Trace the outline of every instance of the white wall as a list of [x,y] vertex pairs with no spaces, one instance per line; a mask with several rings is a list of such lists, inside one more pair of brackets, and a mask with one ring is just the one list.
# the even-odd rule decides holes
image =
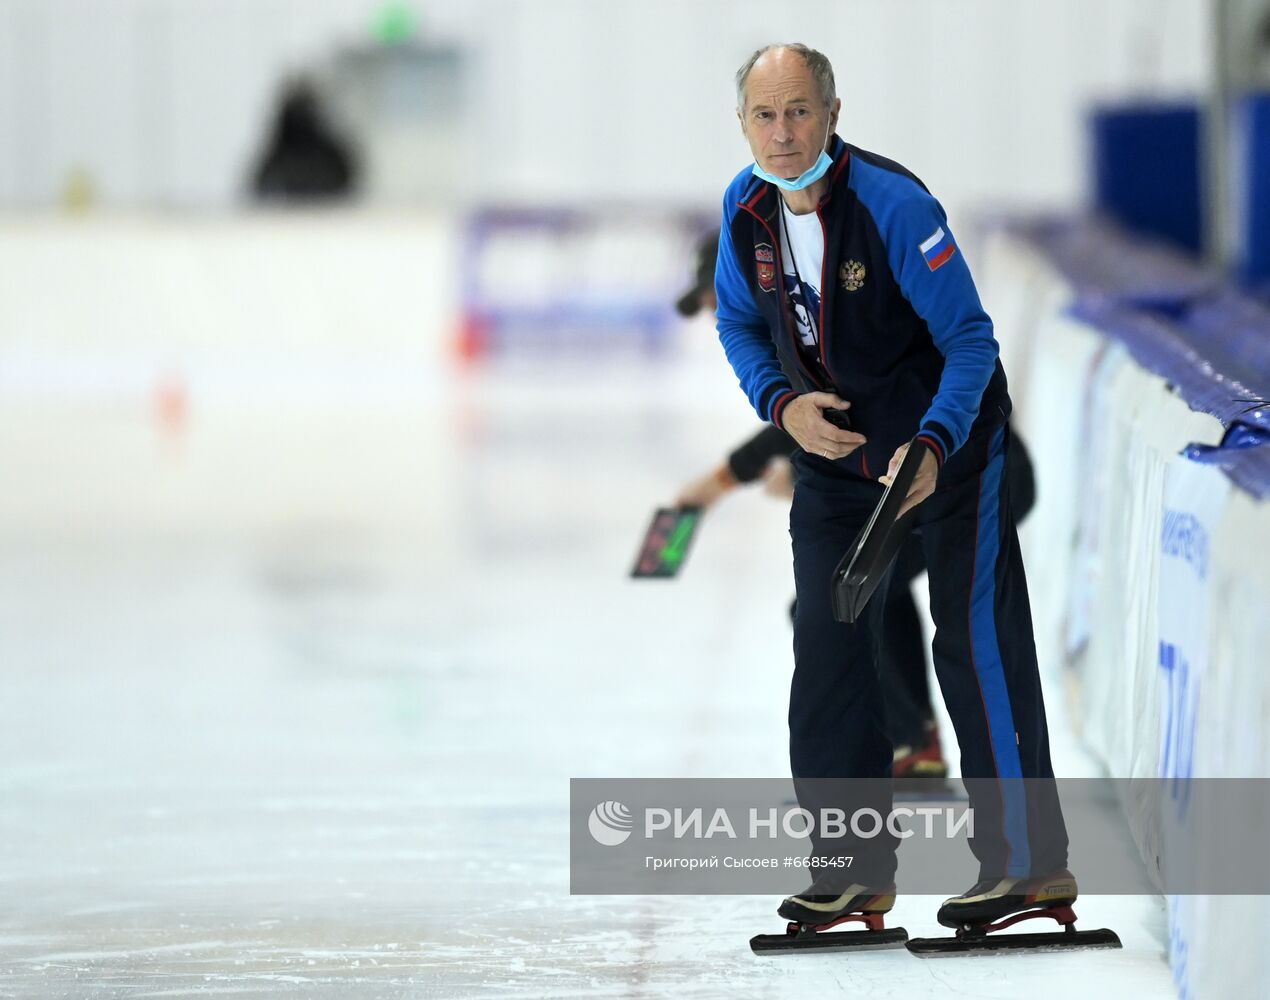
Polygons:
[[[1223,433],[1219,420],[1191,409],[1160,377],[1137,365],[1125,347],[1065,313],[1074,291],[1051,264],[1026,244],[998,230],[988,237],[980,286],[996,320],[1017,406],[1012,423],[1029,444],[1040,485],[1036,508],[1021,530],[1039,650],[1067,649],[1064,677],[1074,720],[1108,776],[1118,778],[1264,778],[1270,774],[1270,686],[1261,665],[1270,642],[1270,558],[1270,507],[1231,485],[1219,468],[1192,463],[1177,453],[1189,441],[1217,442]],[[1270,972],[1270,901],[1265,896],[1193,895],[1168,898],[1169,956],[1179,997],[1196,1000],[1263,995]],[[1151,878],[1179,861],[1179,829],[1201,838],[1220,817],[1167,811],[1144,786],[1123,784],[1120,792],[1130,828]],[[1203,571],[1195,571],[1164,544],[1165,511],[1195,519],[1196,550],[1207,550]],[[1177,645],[1177,662],[1165,670],[1160,663],[1162,644]],[[1080,411],[1081,419],[1052,418]],[[1209,854],[1184,864],[1209,863]]]
[[[834,62],[845,107],[841,132],[851,140],[907,163],[950,205],[993,201],[1071,203],[1083,190],[1084,150],[1081,112],[1091,98],[1149,93],[1188,94],[1208,83],[1208,0],[1065,0],[677,0],[414,0],[425,38],[463,44],[472,56],[470,123],[481,148],[458,150],[471,164],[469,194],[484,199],[662,198],[713,205],[727,180],[748,159],[733,116],[732,73],[752,48],[774,39],[801,39],[824,50]],[[75,164],[88,167],[104,204],[221,207],[233,204],[260,140],[273,91],[284,72],[321,60],[337,43],[367,40],[379,0],[0,0],[0,205],[53,205]]]

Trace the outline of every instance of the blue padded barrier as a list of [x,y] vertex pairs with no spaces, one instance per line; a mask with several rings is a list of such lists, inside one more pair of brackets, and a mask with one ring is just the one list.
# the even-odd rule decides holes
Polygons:
[[1010,227],[1038,247],[1065,276],[1081,296],[1103,296],[1153,309],[1167,310],[1218,290],[1223,284],[1218,276],[1201,268],[1189,257],[1169,247],[1133,239],[1121,229],[1102,220],[1082,216],[1070,217],[1040,217],[1010,223]]
[[1031,241],[1068,280],[1076,294],[1070,312],[1107,336],[1123,343],[1140,365],[1167,381],[1192,409],[1218,418],[1226,429],[1220,444],[1189,444],[1182,453],[1195,460],[1221,466],[1235,483],[1258,498],[1270,497],[1270,308],[1226,285],[1185,256],[1132,239],[1105,224],[1087,219],[1047,219],[1015,223],[1010,227]]

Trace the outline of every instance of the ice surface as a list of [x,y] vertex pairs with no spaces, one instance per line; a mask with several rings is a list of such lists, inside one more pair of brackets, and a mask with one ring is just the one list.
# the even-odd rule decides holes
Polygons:
[[[10,408],[0,412],[0,462],[6,469],[0,560],[0,996],[608,997],[929,996],[1068,998],[1096,982],[1099,996],[1174,996],[1163,954],[1161,906],[1153,899],[1092,897],[1079,903],[1083,926],[1113,926],[1125,941],[1124,951],[923,961],[901,951],[755,959],[747,938],[781,928],[772,897],[570,897],[566,809],[570,777],[784,776],[790,647],[786,610],[792,587],[784,510],[756,492],[732,496],[707,518],[681,581],[635,584],[624,578],[649,512],[749,431],[753,421],[713,345],[666,370],[633,363],[462,376],[432,371],[418,393],[275,409],[194,401],[183,440],[165,443],[143,409]],[[1052,686],[1049,707],[1059,774],[1093,774],[1070,734],[1060,689]],[[914,935],[936,935],[933,898],[901,898],[894,917]]]

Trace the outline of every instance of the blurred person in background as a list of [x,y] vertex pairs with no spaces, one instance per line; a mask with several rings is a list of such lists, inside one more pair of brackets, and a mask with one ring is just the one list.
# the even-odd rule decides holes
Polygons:
[[334,131],[327,121],[317,92],[309,81],[299,78],[284,89],[259,165],[253,174],[252,191],[261,200],[289,202],[331,200],[349,196],[353,192],[357,175],[357,163],[351,145]]
[[[715,284],[717,327],[728,360],[756,412],[800,444],[792,459],[797,481],[790,518],[797,600],[789,722],[791,766],[800,800],[813,815],[836,802],[819,799],[822,779],[889,779],[893,759],[879,679],[882,601],[871,602],[863,619],[851,626],[835,620],[829,587],[836,566],[870,516],[914,440],[923,444],[922,466],[906,497],[928,567],[936,673],[958,738],[964,779],[991,778],[990,790],[969,788],[977,821],[971,845],[981,876],[967,892],[944,901],[937,918],[947,927],[983,926],[1013,913],[1069,906],[1076,898],[1075,880],[1067,869],[1067,838],[1055,786],[1025,578],[1004,467],[1012,445],[1007,422],[1011,405],[992,327],[938,200],[902,165],[844,142],[834,132],[841,108],[828,59],[804,45],[776,45],[757,50],[737,73],[737,116],[755,162],[737,174],[725,193]],[[812,836],[813,855],[826,863],[810,887],[780,904],[780,916],[807,927],[825,926],[851,914],[880,915],[893,907],[896,836],[827,838],[818,832]],[[882,814],[889,812],[889,791],[873,791]],[[849,871],[832,865],[840,854],[854,855]]]

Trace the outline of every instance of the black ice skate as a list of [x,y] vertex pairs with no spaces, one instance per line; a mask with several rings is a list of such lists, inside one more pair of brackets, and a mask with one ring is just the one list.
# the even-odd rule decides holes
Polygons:
[[[856,884],[832,889],[833,875],[821,877],[802,893],[785,899],[778,909],[778,914],[789,921],[785,934],[756,935],[750,942],[752,950],[758,954],[846,948],[871,949],[902,946],[908,938],[904,928],[885,928],[884,916],[895,904],[895,885],[880,891]],[[864,923],[865,930],[827,932],[830,928],[850,922]]]
[[[1107,929],[1076,931],[1073,905],[1077,897],[1076,880],[1068,870],[1047,876],[1027,879],[1005,877],[981,880],[964,893],[946,900],[939,910],[937,919],[945,926],[956,928],[955,936],[947,938],[914,938],[906,945],[911,952],[922,957],[1015,950],[1063,950],[1081,948],[1120,948],[1118,935]],[[1022,921],[1036,918],[1054,919],[1064,929],[1058,932],[997,934],[1002,930]]]

